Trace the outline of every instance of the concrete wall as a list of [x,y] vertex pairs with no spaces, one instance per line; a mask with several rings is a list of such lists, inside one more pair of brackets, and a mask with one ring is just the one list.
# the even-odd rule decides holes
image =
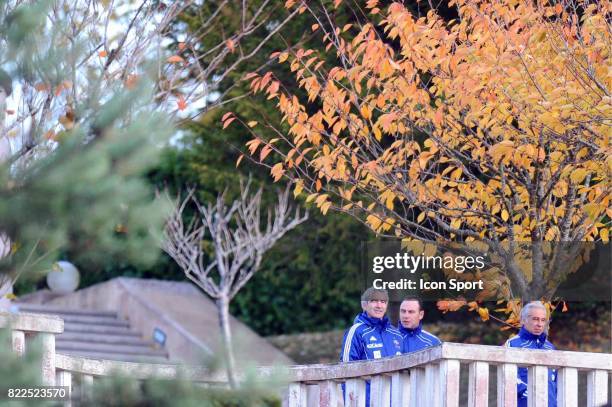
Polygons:
[[[190,283],[162,281],[120,277],[67,295],[53,299],[46,303],[69,308],[115,311],[122,317],[128,320],[133,328],[142,333],[146,339],[151,339],[155,327],[160,328],[167,336],[165,347],[171,360],[182,361],[191,364],[200,364],[205,359],[214,358],[221,354],[220,332],[215,304]],[[258,365],[287,364],[294,362],[245,325],[232,316],[231,323],[234,347],[239,363]]]

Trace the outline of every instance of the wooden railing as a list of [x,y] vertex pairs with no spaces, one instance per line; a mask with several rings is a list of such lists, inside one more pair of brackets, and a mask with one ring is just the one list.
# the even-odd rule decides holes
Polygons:
[[[289,391],[284,404],[290,406],[306,406],[315,405],[336,407],[342,398],[342,392],[337,382],[346,382],[345,405],[356,406],[365,406],[365,380],[370,379],[370,401],[372,406],[443,406],[447,407],[464,405],[461,391],[464,387],[467,392],[467,405],[476,407],[489,406],[489,366],[496,366],[496,387],[497,406],[517,406],[517,367],[528,367],[528,394],[536,396],[529,398],[529,407],[548,407],[548,367],[557,369],[558,379],[557,406],[579,406],[579,395],[586,394],[586,404],[590,407],[609,405],[608,378],[612,368],[612,355],[608,354],[578,352],[526,350],[492,346],[445,343],[439,346],[414,353],[387,359],[331,365],[299,366],[291,368]],[[587,375],[586,389],[578,388],[578,371],[584,371]],[[460,373],[462,365],[467,365],[468,379],[465,387],[461,386]],[[308,388],[314,385],[319,388],[314,391]],[[314,401],[309,399],[318,394],[318,399]]]
[[[529,407],[548,407],[548,368],[557,369],[558,407],[583,406],[580,397],[586,395],[585,402],[588,407],[606,406],[610,402],[608,384],[612,366],[612,355],[603,353],[528,350],[491,346],[444,343],[439,346],[392,358],[350,363],[295,366],[287,368],[284,372],[288,385],[283,397],[283,405],[289,407],[305,407],[316,406],[333,407],[344,406],[365,407],[366,379],[370,382],[370,406],[414,407],[431,406],[457,407],[465,405],[465,398],[469,407],[487,407],[489,402],[490,381],[496,381],[497,406],[517,406],[517,368],[528,367]],[[138,363],[98,360],[55,354],[53,367],[57,372],[55,384],[72,388],[74,383],[79,383],[79,391],[74,393],[75,398],[88,395],[88,389],[95,378],[116,373],[143,380],[154,377],[171,379],[179,376],[196,382],[226,384],[225,375],[212,373],[203,367]],[[31,332],[32,325],[12,323],[13,330]],[[259,368],[259,377],[271,376],[277,369]],[[586,386],[579,386],[579,374],[586,374]],[[496,376],[490,377],[490,366],[496,367]],[[346,384],[344,394],[340,383]],[[468,380],[461,380],[466,372]]]
[[63,320],[57,316],[49,315],[23,313],[13,314],[0,312],[0,328],[8,326],[11,328],[11,338],[13,351],[20,355],[24,354],[32,341],[36,339],[40,341],[41,345],[41,379],[43,384],[48,385],[54,385],[56,377],[55,362],[55,335],[63,332],[64,326]]

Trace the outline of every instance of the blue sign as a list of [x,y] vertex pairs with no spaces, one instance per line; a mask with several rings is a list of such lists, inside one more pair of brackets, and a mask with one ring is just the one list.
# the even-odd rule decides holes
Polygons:
[[153,338],[154,342],[158,343],[159,345],[164,346],[166,341],[167,335],[160,329],[156,327],[153,332]]

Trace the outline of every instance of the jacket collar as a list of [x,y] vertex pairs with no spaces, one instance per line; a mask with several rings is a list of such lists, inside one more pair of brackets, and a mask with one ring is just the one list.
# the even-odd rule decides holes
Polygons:
[[519,335],[521,339],[526,340],[537,341],[537,342],[542,344],[546,342],[547,335],[544,331],[542,334],[538,335],[533,334],[523,327],[522,326],[519,332]]
[[382,319],[380,318],[375,318],[368,316],[365,311],[356,316],[353,323],[358,323],[360,322],[371,327],[375,327],[383,329],[390,325],[389,319],[385,315]]
[[402,335],[415,336],[421,333],[422,329],[422,322],[416,327],[412,329],[406,328],[399,321],[398,325],[398,329]]

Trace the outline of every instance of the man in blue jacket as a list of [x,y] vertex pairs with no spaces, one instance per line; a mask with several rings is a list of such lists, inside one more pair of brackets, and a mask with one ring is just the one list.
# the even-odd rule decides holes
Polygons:
[[[555,350],[555,348],[547,339],[548,320],[546,309],[542,303],[538,301],[534,301],[525,305],[521,311],[521,328],[518,334],[507,341],[505,347],[511,347],[528,349],[549,350]],[[529,394],[527,390],[528,378],[528,369],[523,367],[518,369],[517,382],[517,407],[527,407]],[[557,407],[557,373],[555,369],[548,369],[548,407]]]
[[400,305],[400,314],[398,327],[403,339],[403,344],[402,353],[411,353],[428,347],[440,345],[441,341],[434,335],[422,329],[422,322],[424,314],[420,300],[416,298],[405,298]]
[[[345,333],[339,359],[343,362],[362,360],[371,360],[400,355],[402,351],[402,336],[385,315],[387,310],[389,296],[387,291],[370,287],[363,294],[361,298],[362,312],[355,318],[354,323]],[[366,406],[369,404],[369,380],[366,384]]]

